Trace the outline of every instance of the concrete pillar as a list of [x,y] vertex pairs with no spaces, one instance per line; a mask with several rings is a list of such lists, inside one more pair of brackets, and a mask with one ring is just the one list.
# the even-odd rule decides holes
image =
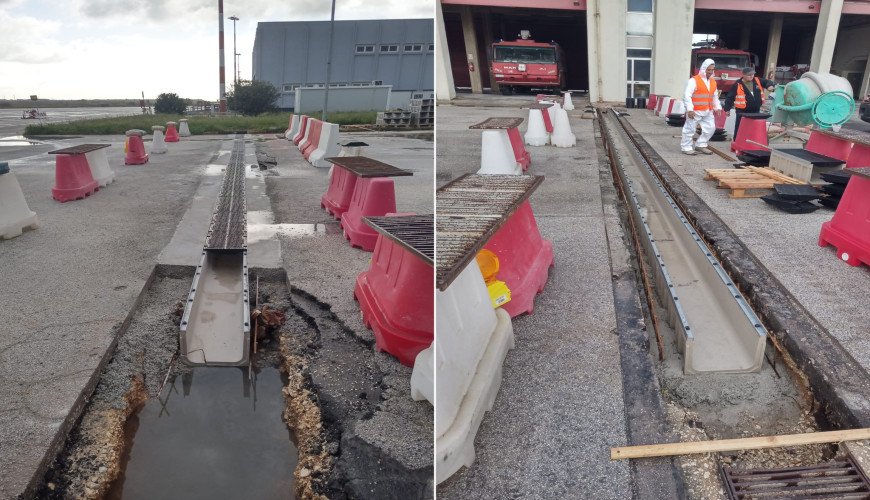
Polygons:
[[443,15],[440,1],[435,1],[436,13],[435,17],[436,23],[436,36],[435,40],[436,50],[435,58],[436,66],[436,99],[441,100],[451,100],[456,97],[455,86],[450,61]]
[[844,0],[822,0],[817,27],[814,40],[812,54],[810,64],[810,71],[827,74],[830,71]]
[[780,46],[783,22],[783,15],[780,13],[776,13],[770,23],[767,51],[764,64],[763,73],[763,77],[773,80],[772,74],[775,76],[775,71],[777,64],[778,54]]
[[694,16],[695,0],[672,0],[667,2],[656,2],[654,25],[655,39],[653,51],[653,69],[651,93],[680,98],[685,84],[690,76],[691,66],[691,50]]
[[741,35],[739,48],[742,50],[747,51],[749,50],[749,46],[751,33],[750,29],[751,27],[749,22],[745,22],[742,27],[741,31]]
[[587,0],[587,32],[590,102],[625,102],[627,77],[626,72],[626,28],[625,24],[626,0]]
[[858,99],[861,100],[870,92],[870,89],[868,89],[868,80],[870,80],[870,53],[868,53],[867,61],[863,75],[861,87],[858,94]]
[[[473,93],[478,94],[483,93],[482,82],[480,77],[481,71],[487,71],[478,59],[478,49],[472,14],[470,6],[462,6],[460,11],[465,47],[465,54],[469,70],[472,90]],[[473,66],[474,71],[470,70]]]
[[492,17],[489,8],[483,13],[484,33],[485,52],[486,57],[483,62],[489,75],[490,86],[492,93],[500,93],[500,87],[496,82],[492,70],[492,63],[491,59],[492,55],[491,50],[493,39]]

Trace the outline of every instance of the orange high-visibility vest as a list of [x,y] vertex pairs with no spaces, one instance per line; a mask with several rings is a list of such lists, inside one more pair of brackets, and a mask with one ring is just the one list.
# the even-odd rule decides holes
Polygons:
[[715,96],[717,88],[715,80],[711,78],[709,88],[700,75],[695,75],[694,78],[696,82],[696,89],[692,96],[693,111],[706,111],[713,108],[713,100]]
[[[737,82],[738,87],[737,90],[737,94],[734,103],[734,107],[740,109],[746,108],[746,98],[743,85]],[[762,90],[761,96],[762,102],[764,99],[763,89],[758,78],[756,76],[755,80],[757,87]]]

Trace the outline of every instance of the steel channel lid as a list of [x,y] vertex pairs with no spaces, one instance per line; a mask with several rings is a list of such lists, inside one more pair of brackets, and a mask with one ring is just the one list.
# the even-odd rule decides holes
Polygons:
[[345,157],[335,157],[325,158],[325,160],[347,170],[361,178],[378,177],[410,176],[414,173],[364,156],[347,156]]
[[803,498],[848,499],[870,498],[870,485],[865,475],[850,456],[843,459],[825,464],[799,467],[760,469],[734,469],[723,466],[719,470],[726,485],[726,491],[731,499],[765,498],[770,500]]
[[207,235],[204,249],[211,251],[234,251],[246,249],[247,244],[247,213],[245,193],[245,182],[243,158],[244,152],[244,140],[236,139],[229,163],[225,173],[221,188]]
[[112,145],[110,144],[83,144],[81,145],[75,146],[52,151],[50,151],[46,154],[82,154],[109,147]]
[[773,150],[776,154],[781,154],[787,156],[791,156],[811,163],[815,166],[819,166],[823,167],[828,166],[837,166],[845,163],[845,161],[815,152],[802,149],[796,149],[785,148]]
[[469,126],[469,129],[510,129],[517,128],[524,120],[523,118],[505,117],[491,117],[486,120],[477,124]]
[[547,109],[553,106],[555,104],[553,103],[535,103],[530,105],[524,106],[525,109],[538,109],[542,110]]
[[870,147],[870,133],[856,130],[841,128],[839,132],[835,132],[830,129],[813,129],[812,132],[821,134],[848,141]]
[[476,255],[537,188],[544,181],[544,176],[486,175],[466,174],[438,189],[436,193],[436,241],[436,286],[443,292]]
[[870,167],[858,167],[854,168],[849,168],[847,171],[853,175],[865,178],[870,179]]
[[424,215],[379,217],[363,217],[362,220],[376,231],[421,259],[429,265],[434,266],[435,249],[434,251],[434,214]]

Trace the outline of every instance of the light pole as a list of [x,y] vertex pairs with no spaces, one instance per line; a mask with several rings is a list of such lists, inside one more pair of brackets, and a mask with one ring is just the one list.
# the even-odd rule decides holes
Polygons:
[[236,16],[232,16],[227,19],[233,20],[234,34],[234,84],[238,86],[238,78],[237,59],[239,55],[236,51],[236,22],[240,19]]

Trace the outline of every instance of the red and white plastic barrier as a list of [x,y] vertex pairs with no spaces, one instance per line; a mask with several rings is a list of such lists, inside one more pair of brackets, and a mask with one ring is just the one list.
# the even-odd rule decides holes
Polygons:
[[326,168],[332,165],[330,162],[325,161],[325,158],[335,157],[340,155],[342,149],[339,140],[339,125],[334,123],[324,122],[322,124],[319,141],[315,150],[310,153],[308,160],[314,167]]
[[8,164],[0,162],[0,239],[9,239],[21,235],[24,229],[36,229],[38,225],[38,218],[35,212],[30,210],[16,177],[14,173],[8,170]]

